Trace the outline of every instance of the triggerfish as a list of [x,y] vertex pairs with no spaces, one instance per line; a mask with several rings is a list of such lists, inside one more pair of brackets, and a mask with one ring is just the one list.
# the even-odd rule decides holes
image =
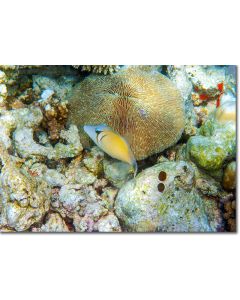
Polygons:
[[85,131],[98,147],[99,147],[110,156],[113,158],[120,160],[129,164],[133,167],[134,173],[135,178],[137,171],[137,165],[136,160],[128,143],[125,139],[108,126],[105,124],[100,124],[98,125],[86,125],[83,127]]
[[221,105],[216,109],[215,116],[216,120],[221,123],[232,122],[235,124],[236,124],[236,102],[234,101],[227,101]]

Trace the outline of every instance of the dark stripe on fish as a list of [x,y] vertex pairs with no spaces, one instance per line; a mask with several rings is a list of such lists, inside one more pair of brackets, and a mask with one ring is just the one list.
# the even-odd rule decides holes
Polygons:
[[103,134],[100,138],[99,140],[99,136],[102,132],[98,134],[97,137],[98,142],[102,142],[101,141],[106,135],[107,137],[107,134]]

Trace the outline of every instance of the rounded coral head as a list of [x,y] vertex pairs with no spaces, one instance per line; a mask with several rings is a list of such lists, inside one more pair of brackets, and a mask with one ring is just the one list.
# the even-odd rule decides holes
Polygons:
[[87,124],[94,125],[104,123],[111,127],[128,141],[136,159],[138,160],[143,159],[151,155],[162,151],[176,143],[179,139],[182,133],[184,126],[184,110],[183,101],[180,93],[170,80],[165,76],[157,72],[145,71],[137,67],[129,67],[121,70],[115,74],[105,76],[101,75],[90,75],[74,87],[69,97],[70,109],[69,122],[78,125],[80,130],[81,140],[84,146],[88,146],[89,140],[83,130],[83,126]]

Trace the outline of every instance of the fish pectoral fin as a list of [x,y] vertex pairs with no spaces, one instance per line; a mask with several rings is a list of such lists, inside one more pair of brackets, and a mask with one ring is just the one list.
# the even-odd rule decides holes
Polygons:
[[103,134],[100,138],[98,142],[101,142],[103,138],[107,136],[107,134]]
[[136,177],[138,170],[138,166],[136,160],[134,162],[134,179]]

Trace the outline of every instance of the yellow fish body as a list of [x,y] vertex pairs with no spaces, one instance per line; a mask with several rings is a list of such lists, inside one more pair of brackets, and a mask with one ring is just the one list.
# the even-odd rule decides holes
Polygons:
[[112,130],[111,128],[104,124],[99,124],[101,125],[86,125],[84,126],[84,130],[90,137],[95,143],[98,146],[105,152],[110,156],[116,159],[120,160],[129,164],[134,167],[134,176],[136,175],[137,171],[137,164],[134,156],[129,145],[125,139],[117,133]]

